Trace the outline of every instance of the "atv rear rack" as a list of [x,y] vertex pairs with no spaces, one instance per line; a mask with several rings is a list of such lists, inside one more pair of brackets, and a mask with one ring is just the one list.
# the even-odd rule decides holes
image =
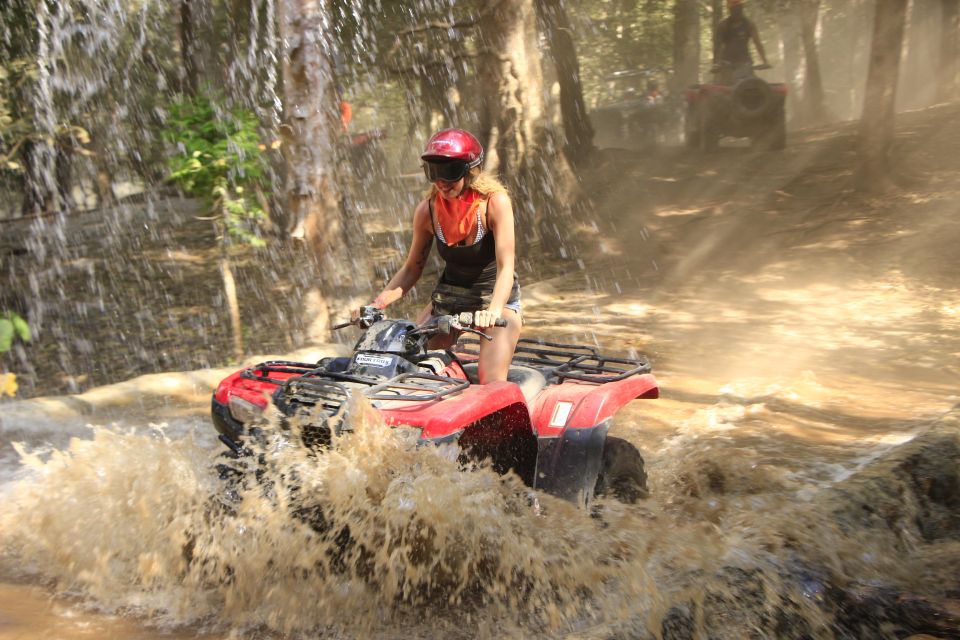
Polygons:
[[[619,381],[631,376],[651,372],[651,366],[646,357],[628,358],[615,357],[602,354],[595,347],[552,342],[536,339],[521,338],[518,342],[512,362],[539,370],[549,380],[553,377],[558,383],[567,380],[587,382],[600,384]],[[455,353],[462,362],[473,362],[479,359],[479,341],[471,337],[461,339],[454,348]]]

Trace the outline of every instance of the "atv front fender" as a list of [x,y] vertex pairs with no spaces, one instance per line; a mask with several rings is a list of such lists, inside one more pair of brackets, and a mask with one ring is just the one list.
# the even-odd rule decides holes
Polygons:
[[532,425],[538,438],[555,437],[568,430],[593,428],[612,417],[625,405],[634,399],[658,398],[659,391],[655,377],[651,374],[641,374],[618,381],[598,384],[568,380],[560,384],[547,387],[535,400],[530,407]]

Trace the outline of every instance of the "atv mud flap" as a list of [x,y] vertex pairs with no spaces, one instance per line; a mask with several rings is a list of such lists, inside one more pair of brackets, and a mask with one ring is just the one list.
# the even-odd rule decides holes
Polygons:
[[566,429],[560,436],[539,438],[534,488],[581,505],[587,505],[592,498],[601,466],[604,444],[611,421],[606,420],[593,427],[577,429]]

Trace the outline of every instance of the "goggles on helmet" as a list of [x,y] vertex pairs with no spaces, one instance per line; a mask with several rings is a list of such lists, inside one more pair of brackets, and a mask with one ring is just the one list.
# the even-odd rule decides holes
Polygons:
[[425,161],[423,165],[425,175],[429,182],[441,181],[448,182],[456,182],[465,176],[469,170],[470,166],[467,162],[456,160],[450,160],[452,161],[438,162]]

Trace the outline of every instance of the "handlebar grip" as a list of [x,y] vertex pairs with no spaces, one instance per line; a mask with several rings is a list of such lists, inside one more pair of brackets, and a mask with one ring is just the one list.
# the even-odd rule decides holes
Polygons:
[[[457,317],[459,323],[466,326],[470,326],[474,324],[474,312],[461,312]],[[494,321],[494,327],[507,327],[507,321],[503,318],[499,318]]]

